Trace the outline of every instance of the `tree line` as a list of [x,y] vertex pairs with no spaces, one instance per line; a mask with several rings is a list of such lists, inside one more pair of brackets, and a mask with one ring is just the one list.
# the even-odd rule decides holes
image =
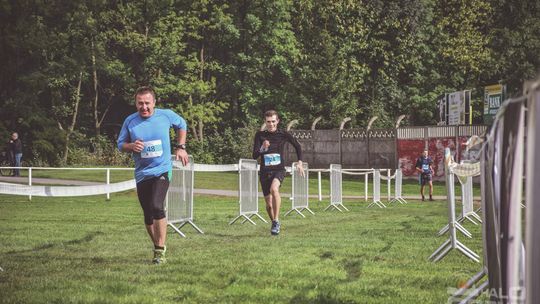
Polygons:
[[268,109],[276,109],[284,122],[298,119],[298,128],[308,128],[316,117],[323,117],[318,127],[335,128],[344,117],[352,117],[351,126],[364,127],[371,116],[378,116],[379,127],[391,126],[399,115],[408,114],[405,124],[425,125],[435,123],[436,99],[441,93],[473,88],[475,123],[481,123],[483,86],[499,82],[507,84],[510,95],[520,95],[523,82],[536,76],[540,65],[540,2],[524,0],[399,0],[395,1],[311,0],[211,0],[189,1],[182,0],[128,1],[100,0],[0,0],[1,33],[0,54],[0,137],[8,140],[10,131],[18,131],[24,141],[26,161],[51,165],[126,161],[114,149],[114,140],[124,118],[133,111],[133,92],[139,85],[152,85],[157,92],[159,107],[171,108],[186,118],[190,128],[189,141],[197,159],[210,162],[227,162],[241,156],[249,145],[246,140],[261,123],[261,114]]

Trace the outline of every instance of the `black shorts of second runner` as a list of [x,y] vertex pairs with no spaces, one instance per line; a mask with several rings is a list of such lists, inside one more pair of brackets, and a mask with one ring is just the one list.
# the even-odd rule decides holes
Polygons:
[[422,185],[429,184],[430,181],[432,181],[432,175],[430,174],[426,174],[422,173],[420,179],[421,186]]
[[169,185],[168,173],[166,172],[158,176],[147,179],[137,183],[137,193],[144,215],[144,220],[146,225],[150,225],[153,224],[153,220],[158,220],[166,217],[165,212],[164,203]]
[[270,192],[271,185],[274,179],[278,179],[280,182],[280,187],[285,177],[285,170],[274,170],[272,171],[262,171],[258,174],[260,174],[260,180],[261,186],[263,193],[264,196],[269,196]]

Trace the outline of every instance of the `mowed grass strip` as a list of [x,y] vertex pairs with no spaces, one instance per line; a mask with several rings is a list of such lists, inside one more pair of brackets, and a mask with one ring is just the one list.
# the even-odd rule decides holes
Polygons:
[[[443,303],[447,301],[449,288],[455,288],[479,270],[481,266],[454,250],[439,263],[428,262],[427,257],[444,242],[446,237],[436,237],[436,233],[446,222],[446,206],[445,202],[425,203],[413,202],[409,204],[392,206],[387,209],[366,208],[367,202],[344,201],[350,212],[322,212],[329,202],[315,203],[311,205],[316,214],[301,218],[297,215],[282,217],[282,233],[277,237],[270,236],[269,226],[256,219],[257,224],[228,224],[238,213],[237,198],[195,196],[195,222],[206,234],[199,234],[188,226],[182,228],[188,237],[181,238],[169,229],[167,265],[151,265],[152,249],[143,225],[142,214],[134,191],[114,195],[108,203],[102,196],[74,198],[35,198],[30,202],[24,197],[0,196],[0,268],[0,303],[305,303]],[[458,235],[462,242],[481,255],[481,227],[465,223],[466,228],[473,233],[473,240]],[[282,215],[291,207],[287,198],[283,200]],[[259,206],[262,217],[267,218],[261,199]]]

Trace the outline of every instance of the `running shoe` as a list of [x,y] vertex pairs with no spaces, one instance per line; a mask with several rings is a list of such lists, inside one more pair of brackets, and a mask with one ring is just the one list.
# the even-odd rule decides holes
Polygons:
[[276,234],[277,236],[280,232],[280,227],[281,225],[279,221],[277,221],[276,224]]
[[166,246],[164,249],[154,249],[154,256],[153,261],[152,259],[153,264],[161,264],[166,262],[165,254],[166,250]]
[[272,221],[271,231],[271,235],[275,235],[279,234],[279,230],[278,225],[280,224],[276,221]]

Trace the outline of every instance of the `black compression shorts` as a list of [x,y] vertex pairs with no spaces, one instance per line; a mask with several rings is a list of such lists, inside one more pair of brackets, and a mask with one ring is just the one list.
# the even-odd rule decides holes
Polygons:
[[137,184],[137,194],[144,213],[144,220],[146,225],[152,225],[154,219],[157,220],[162,219],[166,217],[165,212],[164,203],[169,185],[168,173],[166,172],[159,176],[144,180],[138,183]]
[[268,196],[270,193],[270,188],[272,183],[274,179],[278,179],[280,182],[280,187],[283,180],[284,180],[286,171],[284,170],[274,170],[272,171],[261,171],[260,174],[260,180],[261,186],[263,193],[264,196]]
[[422,185],[429,184],[430,181],[432,181],[432,174],[426,173],[421,173],[420,178],[420,184]]

